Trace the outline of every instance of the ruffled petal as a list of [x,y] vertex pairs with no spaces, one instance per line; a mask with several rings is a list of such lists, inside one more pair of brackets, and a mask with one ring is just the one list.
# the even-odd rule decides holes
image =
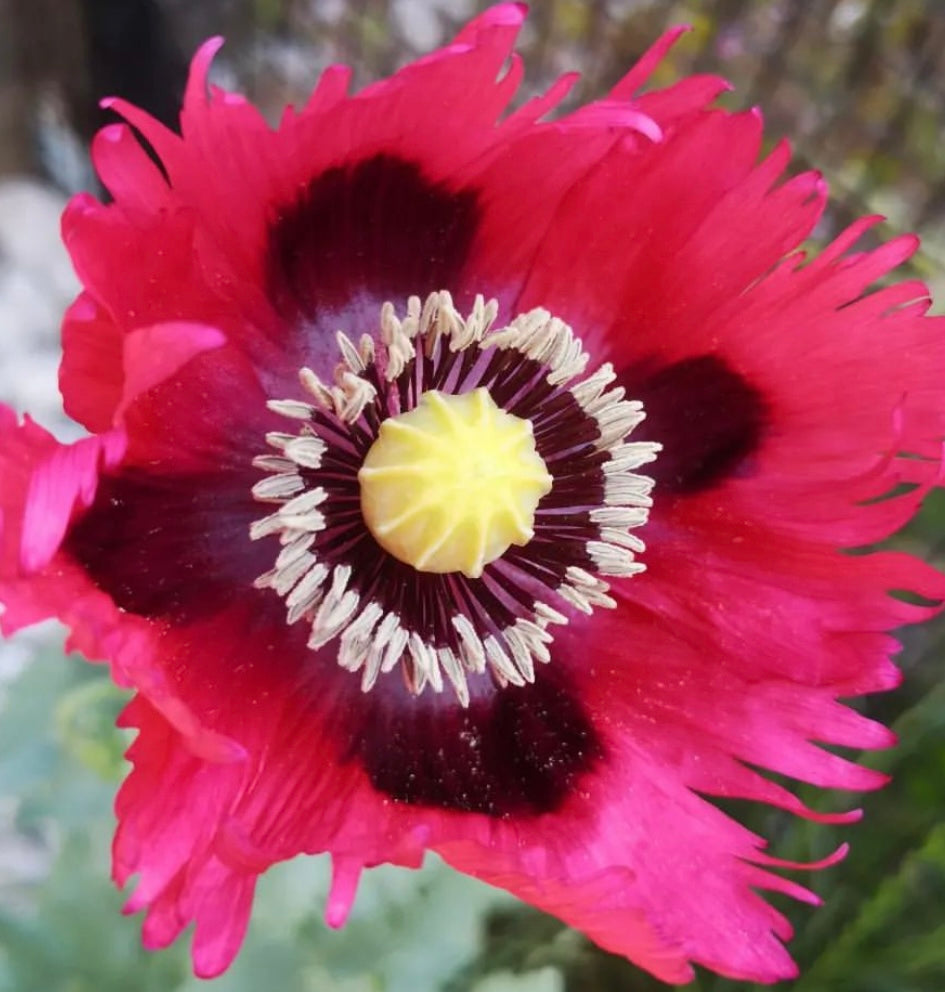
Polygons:
[[[327,913],[338,924],[351,904],[359,868],[385,861],[416,867],[426,849],[435,850],[456,867],[501,887],[579,927],[604,947],[627,956],[670,982],[691,978],[691,962],[706,964],[734,977],[767,981],[795,973],[780,942],[790,934],[785,920],[753,890],[768,887],[812,900],[813,896],[766,871],[779,863],[763,854],[763,842],[697,796],[695,792],[758,797],[825,821],[850,819],[850,814],[815,814],[741,762],[794,747],[808,751],[806,715],[820,706],[815,697],[771,684],[754,689],[726,676],[705,685],[706,658],[667,635],[619,616],[595,640],[590,704],[605,718],[607,760],[555,814],[533,819],[501,819],[391,803],[370,786],[354,753],[358,722],[350,719],[358,688],[328,660],[311,656],[308,678],[294,668],[293,655],[303,645],[262,597],[253,609],[233,608],[224,616],[171,634],[164,659],[177,674],[178,688],[221,733],[237,727],[246,760],[228,764],[196,760],[179,738],[139,700],[125,719],[142,730],[130,754],[136,767],[117,804],[121,823],[116,844],[116,878],[140,877],[129,910],[147,908],[146,939],[166,944],[192,919],[213,947],[234,949],[245,922],[246,904],[224,894],[250,892],[256,875],[278,859],[331,850],[337,873]],[[241,713],[221,711],[217,702],[222,690],[256,702]],[[205,958],[195,945],[195,960],[202,975],[226,967],[228,957]],[[771,721],[768,713],[792,706],[798,723]],[[629,639],[640,648],[630,664],[621,646]],[[684,677],[700,680],[700,694],[687,690]],[[576,636],[567,650],[584,652],[587,645]],[[663,667],[654,691],[653,658]],[[758,751],[752,750],[747,725],[758,735]]]
[[[824,823],[850,822],[858,813],[811,810],[768,772],[829,788],[874,789],[884,778],[825,747],[885,748],[893,736],[839,700],[896,685],[894,628],[934,612],[889,594],[907,590],[933,604],[945,598],[945,579],[905,554],[846,555],[897,530],[941,479],[945,350],[921,283],[870,288],[916,249],[911,238],[853,255],[867,218],[806,265],[797,251],[824,209],[825,184],[812,172],[785,181],[786,145],[761,160],[761,117],[710,109],[725,83],[707,75],[639,96],[638,91],[680,32],[668,32],[604,100],[548,121],[575,79],[567,75],[500,121],[523,75],[511,51],[525,8],[505,3],[476,18],[449,46],[350,98],[345,68],[328,68],[311,100],[272,129],[245,99],[206,84],[218,38],[205,44],[194,59],[178,136],[122,101],[110,101],[160,157],[156,167],[125,124],[105,129],[92,152],[114,204],[76,197],[62,227],[85,291],[65,318],[61,386],[67,411],[99,434],[67,446],[0,407],[0,591],[5,632],[50,615],[70,625],[72,647],[111,663],[115,680],[138,691],[122,722],[139,731],[129,755],[135,768],[119,794],[114,871],[120,885],[138,876],[127,910],[145,910],[144,943],[163,947],[195,920],[194,967],[206,977],[224,970],[244,938],[256,877],[272,863],[303,853],[331,852],[335,873],[325,917],[343,923],[363,868],[384,862],[416,867],[427,851],[550,912],[668,981],[687,981],[698,963],[740,980],[771,981],[792,975],[786,919],[757,893],[764,888],[815,902],[756,837],[712,805],[711,798],[754,799]],[[333,330],[373,331],[380,302],[446,286],[464,303],[479,292],[498,297],[503,315],[543,305],[572,323],[596,362],[611,360],[631,395],[644,400],[651,416],[634,436],[662,442],[644,575],[613,583],[618,609],[571,620],[533,685],[490,689],[466,711],[453,699],[417,697],[387,680],[366,696],[329,649],[309,650],[304,625],[286,626],[284,602],[252,583],[272,564],[272,542],[249,542],[249,524],[260,515],[251,460],[279,423],[266,400],[296,395],[298,366],[308,363],[329,376],[338,355]]]
[[0,567],[4,576],[14,578],[40,570],[48,564],[56,553],[74,512],[89,505],[94,498],[100,467],[116,464],[124,454],[126,439],[122,431],[84,439],[70,445],[62,445],[48,432],[27,417],[21,425],[12,410],[0,404],[0,445],[4,482],[0,495],[0,541]]
[[123,388],[122,341],[121,331],[100,305],[87,293],[82,292],[64,315],[62,330],[63,356],[58,374],[65,412],[91,432],[105,432],[112,426]]
[[[631,393],[643,400],[650,414],[639,433],[664,443],[665,454],[654,467],[658,485],[652,524],[658,554],[663,540],[691,534],[708,549],[742,545],[738,559],[753,557],[770,569],[792,572],[800,548],[820,542],[827,548],[854,548],[884,540],[908,521],[930,488],[941,483],[944,422],[939,385],[945,375],[941,318],[927,318],[927,289],[915,280],[872,291],[872,283],[911,254],[915,243],[903,238],[866,255],[842,254],[865,226],[861,224],[805,266],[786,260],[720,307],[687,316],[676,304],[655,322],[663,330],[661,343],[629,360],[620,377]],[[693,389],[693,363],[700,363],[702,400]],[[689,337],[674,338],[680,325]],[[737,392],[744,400],[732,405]]]
[[[74,319],[67,321],[64,334],[65,353],[60,385],[68,408],[86,419],[89,401],[81,397],[84,370],[102,361],[105,369],[114,369],[121,336],[143,327],[182,321],[217,327],[256,359],[260,368],[271,367],[284,376],[284,356],[271,340],[276,319],[262,291],[236,273],[232,253],[213,243],[197,223],[193,211],[175,201],[164,210],[145,214],[120,202],[104,206],[83,193],[70,201],[63,218],[63,237],[92,306],[83,303]],[[98,428],[100,416],[87,425]],[[101,332],[102,341],[93,340]]]
[[[435,178],[447,178],[459,164],[479,155],[496,137],[489,133],[520,80],[520,66],[499,77],[524,16],[522,7],[503,5],[490,9],[468,25],[453,44],[404,68],[389,80],[370,86],[349,100],[341,100],[338,70],[333,66],[319,96],[298,113],[285,116],[279,131],[271,131],[256,110],[238,95],[207,87],[206,75],[219,40],[205,44],[194,61],[181,120],[183,138],[178,138],[132,106],[114,99],[107,104],[139,129],[157,152],[167,173],[176,201],[197,212],[213,239],[226,244],[259,281],[263,240],[274,207],[293,203],[300,188],[329,168],[385,154],[420,164]],[[449,115],[438,113],[428,99],[431,92],[437,93],[438,106],[450,106]]]
[[[141,329],[125,339],[123,401],[126,411],[121,427],[65,446],[27,418],[22,425],[8,408],[0,407],[0,501],[0,598],[4,606],[2,624],[5,634],[48,617],[57,617],[70,628],[69,646],[91,658],[109,660],[117,683],[140,687],[182,733],[189,736],[197,753],[215,755],[241,753],[240,746],[213,733],[194,720],[187,704],[169,690],[165,672],[155,661],[164,631],[121,609],[106,582],[74,554],[77,535],[90,518],[103,492],[139,458],[155,455],[155,447],[142,449],[134,421],[143,408],[151,411],[163,388],[173,391],[189,384],[183,370],[203,350],[219,347],[222,339],[215,329],[186,324]],[[94,553],[106,555],[112,535],[106,527]],[[139,533],[148,531],[149,521],[138,518]],[[174,574],[159,581],[174,581]]]
[[137,697],[124,711],[119,724],[141,731],[127,755],[135,767],[119,791],[115,808],[119,823],[113,845],[113,878],[122,887],[132,875],[137,875],[136,890],[124,909],[130,913],[148,907],[143,929],[144,946],[156,948],[168,945],[193,918],[199,920],[194,939],[194,969],[200,977],[211,977],[227,967],[241,944],[249,918],[256,873],[236,870],[212,853],[213,830],[226,816],[245,769],[242,761],[204,761],[188,748],[172,725],[142,697]]
[[[595,147],[584,172],[569,171],[553,210],[526,211],[536,192],[528,193],[525,177],[532,172],[500,159],[487,184],[493,198],[503,196],[482,230],[483,257],[476,258],[476,267],[498,280],[499,259],[490,257],[491,246],[530,243],[534,218],[548,218],[540,233],[540,247],[526,268],[527,278],[512,309],[542,305],[573,323],[599,361],[609,357],[618,367],[663,352],[685,325],[687,354],[700,339],[709,342],[702,325],[706,315],[757,280],[810,232],[824,205],[819,177],[808,174],[772,190],[788,159],[782,146],[757,166],[762,124],[756,114],[731,115],[707,112],[645,149],[633,135]],[[532,135],[535,162],[547,159],[553,133]],[[554,198],[558,177],[552,174],[547,182]],[[720,163],[710,171],[701,168],[705,160]],[[516,272],[517,251],[506,271]],[[657,312],[647,302],[655,297],[661,302]],[[506,203],[526,205],[502,210]],[[699,184],[690,180],[701,169]],[[515,148],[515,160],[526,156]]]
[[[589,804],[575,803],[557,817],[558,839],[542,838],[536,849],[521,851],[492,837],[489,848],[446,844],[437,849],[456,867],[510,890],[581,929],[607,949],[628,956],[667,981],[691,979],[690,963],[702,964],[733,978],[765,982],[793,976],[797,971],[781,943],[791,935],[787,921],[758,895],[757,889],[779,890],[815,902],[812,895],[766,870],[780,864],[763,853],[764,842],[715,809],[698,794],[759,799],[817,819],[844,821],[856,814],[819,814],[805,809],[793,796],[751,768],[795,753],[812,768],[837,766],[831,778],[853,788],[879,784],[882,777],[861,772],[807,743],[827,728],[846,743],[888,743],[888,737],[851,712],[843,720],[828,688],[814,693],[793,686],[716,673],[723,656],[707,641],[689,643],[647,617],[625,613],[593,626],[591,639],[565,638],[566,649],[590,669],[585,698],[605,729],[606,765],[584,785]],[[629,924],[635,914],[643,924]]]
[[91,149],[92,161],[102,182],[123,210],[134,216],[147,216],[169,202],[169,189],[165,178],[158,166],[148,155],[129,126],[121,124],[112,124],[101,129],[94,138]]

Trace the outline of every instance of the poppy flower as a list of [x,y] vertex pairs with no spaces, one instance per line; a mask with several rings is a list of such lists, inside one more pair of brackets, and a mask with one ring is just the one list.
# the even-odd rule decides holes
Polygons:
[[762,889],[816,902],[757,837],[712,802],[747,798],[825,823],[850,823],[857,812],[815,812],[783,785],[786,778],[844,790],[874,789],[884,778],[825,747],[884,748],[893,735],[840,701],[897,685],[892,628],[927,617],[945,590],[941,575],[903,552],[846,553],[882,540],[906,522],[940,474],[945,344],[921,282],[872,286],[917,249],[912,236],[854,251],[877,217],[860,220],[809,261],[799,249],[825,208],[825,183],[813,172],[786,179],[787,146],[761,157],[761,116],[714,108],[725,81],[699,75],[641,95],[641,87],[680,32],[666,34],[607,96],[566,115],[549,117],[575,81],[571,74],[508,113],[523,67],[511,50],[525,10],[506,3],[474,19],[451,44],[350,97],[347,68],[327,68],[308,103],[271,128],[242,97],[206,84],[216,40],[194,57],[178,136],[120,99],[108,103],[127,123],[104,128],[91,150],[111,204],[80,194],[67,207],[62,231],[84,289],[65,317],[60,383],[66,411],[90,432],[70,446],[2,411],[2,582],[5,632],[53,615],[69,626],[71,648],[110,664],[114,679],[135,692],[120,721],[137,732],[117,806],[114,879],[135,882],[127,910],[144,910],[144,943],[161,948],[192,921],[195,971],[209,977],[229,966],[243,938],[259,873],[302,852],[332,854],[328,924],[343,924],[363,869],[386,862],[416,868],[428,852],[545,910],[668,982],[691,979],[695,962],[736,978],[768,982],[794,974],[787,922]]

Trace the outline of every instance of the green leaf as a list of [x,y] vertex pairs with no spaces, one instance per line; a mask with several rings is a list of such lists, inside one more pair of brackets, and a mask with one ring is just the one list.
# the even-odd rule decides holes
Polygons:
[[862,903],[854,920],[810,967],[795,987],[795,992],[821,992],[825,989],[855,992],[888,992],[917,992],[945,988],[945,923],[942,919],[942,908],[945,904],[945,822],[932,828],[922,846],[907,856],[894,873],[878,878],[872,894]]

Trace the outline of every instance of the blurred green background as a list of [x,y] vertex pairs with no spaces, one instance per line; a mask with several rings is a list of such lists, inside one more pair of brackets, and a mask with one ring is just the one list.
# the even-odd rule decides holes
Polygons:
[[[667,25],[688,21],[694,28],[656,75],[659,83],[691,71],[722,73],[736,84],[730,106],[763,105],[771,140],[787,135],[794,141],[798,168],[817,165],[829,178],[835,199],[816,236],[821,242],[856,215],[879,211],[890,218],[878,233],[918,229],[925,245],[911,269],[944,292],[945,225],[945,5],[937,0],[723,0],[704,2],[536,2],[521,47],[528,65],[527,92],[540,88],[561,71],[577,67],[586,74],[577,101],[601,93]],[[118,91],[172,121],[188,55],[205,35],[224,32],[229,41],[216,69],[222,82],[245,90],[273,116],[285,101],[302,99],[326,63],[346,60],[362,84],[447,38],[464,18],[486,4],[437,0],[350,2],[313,0],[0,0],[0,196],[28,180],[52,200],[94,184],[85,160],[85,143],[102,120],[95,98]],[[123,772],[125,737],[112,726],[123,699],[97,668],[61,655],[61,632],[47,628],[22,636],[0,654],[0,992],[190,992],[202,984],[191,976],[186,941],[157,955],[139,949],[139,921],[120,916],[122,897],[108,882],[113,795]],[[328,884],[325,859],[298,859],[263,878],[247,943],[233,968],[212,986],[222,992],[468,992],[630,992],[664,987],[548,918],[431,860],[421,873],[384,869],[369,873],[347,929],[330,933],[319,918]],[[945,983],[945,628],[938,622],[903,634],[906,681],[902,689],[862,705],[901,734],[900,748],[863,760],[896,776],[891,787],[864,799],[865,821],[842,830],[813,826],[763,808],[732,804],[734,814],[771,839],[775,853],[802,860],[823,857],[845,836],[853,846],[843,864],[804,880],[827,902],[819,911],[783,902],[798,931],[792,948],[804,971],[794,992],[941,992]],[[23,309],[15,266],[21,257],[0,230],[0,338],[38,368],[54,340],[55,318],[42,311],[18,336],[9,328]],[[944,564],[945,500],[936,498],[896,544]],[[754,988],[701,972],[694,988],[723,992]],[[801,790],[817,809],[848,808],[852,799]],[[0,374],[0,399],[22,401],[22,392]],[[46,371],[35,402],[50,402],[55,377]],[[42,270],[33,265],[28,276],[44,291]]]

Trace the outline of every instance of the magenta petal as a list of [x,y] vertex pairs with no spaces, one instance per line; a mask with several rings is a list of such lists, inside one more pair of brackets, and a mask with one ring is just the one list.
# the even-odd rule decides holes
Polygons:
[[116,413],[119,418],[137,397],[174,375],[184,365],[201,352],[220,347],[227,340],[219,330],[199,324],[176,322],[137,329],[126,336],[123,343],[125,375],[123,394]]
[[[93,500],[101,468],[116,464],[124,454],[127,439],[121,430],[81,440],[70,446],[56,446],[44,460],[33,467],[26,496],[20,535],[20,567],[27,572],[37,571],[48,563],[59,547],[75,508],[88,506]],[[27,419],[21,430],[25,433],[39,433],[43,430]]]
[[325,910],[325,920],[327,925],[333,928],[343,927],[353,906],[357,892],[358,883],[363,870],[363,865],[354,859],[337,856],[332,859],[332,882]]
[[[137,732],[116,804],[115,882],[135,885],[125,909],[143,913],[144,945],[163,948],[192,923],[195,972],[209,978],[230,965],[246,933],[256,879],[271,865],[307,852],[333,858],[326,924],[344,925],[364,869],[384,863],[417,868],[427,852],[554,915],[669,983],[691,980],[696,964],[747,982],[793,977],[787,918],[763,894],[818,901],[782,870],[829,868],[847,850],[799,867],[713,804],[717,799],[760,802],[822,824],[848,825],[859,817],[854,796],[830,809],[796,797],[792,782],[857,792],[882,786],[886,777],[835,750],[891,747],[895,737],[847,702],[898,685],[896,627],[929,618],[945,599],[945,577],[907,552],[862,552],[904,526],[943,477],[945,334],[922,282],[886,280],[917,248],[911,236],[859,251],[875,217],[856,221],[817,257],[802,256],[828,195],[819,173],[790,174],[786,142],[764,155],[761,114],[714,107],[725,81],[701,75],[641,93],[682,28],[665,33],[606,97],[558,114],[574,74],[508,112],[525,70],[512,50],[526,8],[502,3],[477,16],[452,43],[352,95],[346,67],[327,68],[310,100],[272,127],[246,99],[207,82],[220,39],[206,41],[193,60],[178,135],[121,99],[105,102],[126,119],[97,137],[92,156],[114,202],[76,196],[63,217],[63,235],[84,289],[64,320],[60,381],[66,411],[95,433],[68,446],[0,406],[0,584],[4,632],[53,616],[68,625],[70,647],[110,664],[114,681],[136,693],[120,721]],[[356,473],[382,419],[396,415],[431,383],[460,392],[485,375],[510,412],[528,419],[556,483],[535,516],[534,535],[475,579],[425,576],[384,553],[364,524]],[[467,315],[479,294],[497,301],[496,326],[537,307],[574,328],[534,314],[487,361],[461,346],[444,296],[398,325],[385,308],[444,289]],[[640,413],[597,387],[609,370],[648,416],[630,436],[615,429]],[[663,446],[646,480],[622,471],[619,459]],[[558,388],[550,372],[586,360],[592,382]],[[398,377],[392,344],[406,353],[423,340],[422,358]],[[540,615],[535,604],[546,591],[562,609]]]

